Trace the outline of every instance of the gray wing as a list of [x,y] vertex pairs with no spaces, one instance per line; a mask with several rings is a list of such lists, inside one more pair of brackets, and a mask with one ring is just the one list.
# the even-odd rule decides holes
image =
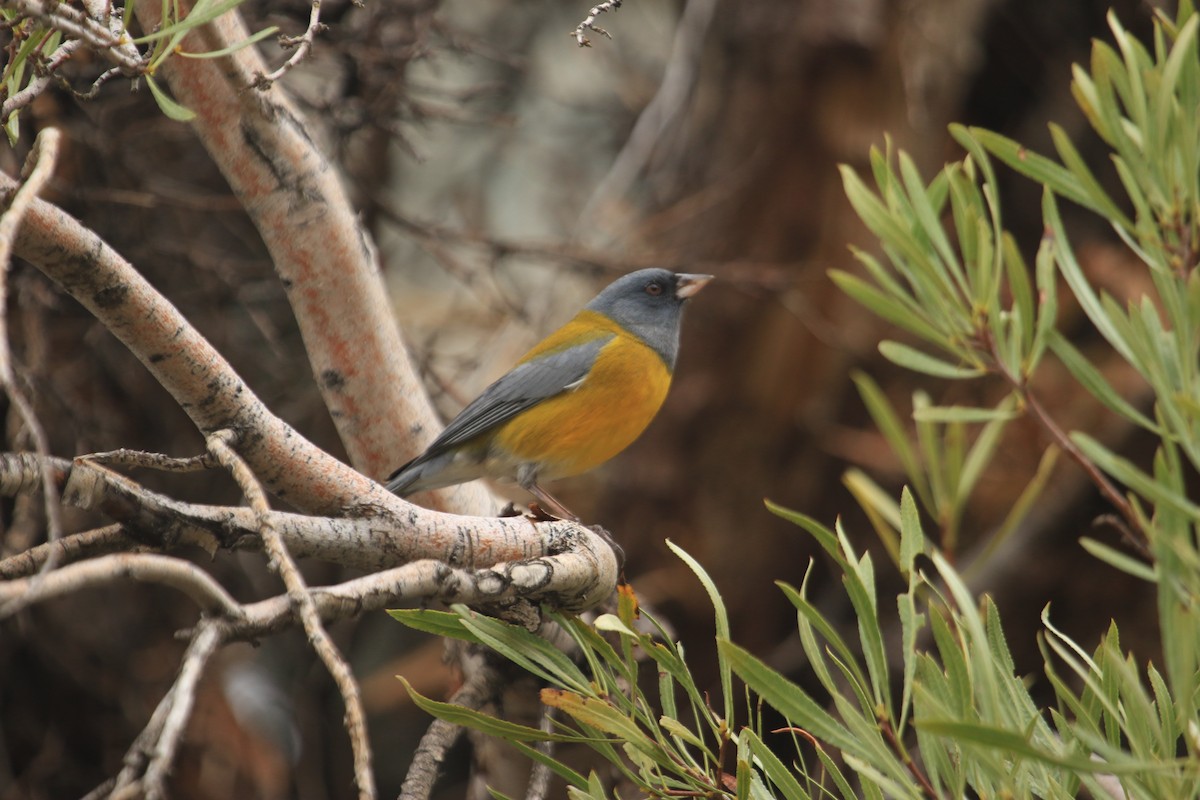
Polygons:
[[490,386],[454,418],[438,438],[430,445],[425,454],[429,456],[460,444],[502,424],[541,401],[570,389],[587,375],[601,349],[615,337],[608,335],[519,365]]

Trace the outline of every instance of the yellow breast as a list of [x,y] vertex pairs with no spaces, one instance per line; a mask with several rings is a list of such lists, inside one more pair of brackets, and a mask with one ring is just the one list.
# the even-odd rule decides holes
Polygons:
[[671,373],[657,352],[603,316],[586,310],[528,354],[522,361],[563,349],[580,340],[580,332],[588,336],[614,334],[613,339],[601,350],[584,382],[575,388],[549,399],[509,421],[498,430],[492,442],[514,460],[539,463],[539,478],[548,479],[579,474],[602,464],[629,446],[647,427],[663,403],[670,385]]

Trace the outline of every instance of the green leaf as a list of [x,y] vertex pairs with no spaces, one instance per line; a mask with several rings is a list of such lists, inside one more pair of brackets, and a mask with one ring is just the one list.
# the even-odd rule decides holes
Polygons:
[[835,284],[844,292],[857,302],[881,318],[925,340],[942,347],[948,346],[949,337],[925,317],[913,311],[893,296],[881,291],[857,276],[841,270],[831,270],[828,274]]
[[476,644],[483,644],[476,636],[465,628],[459,615],[448,612],[425,609],[391,609],[386,612],[394,619],[412,629],[446,638],[451,638]]
[[223,0],[215,5],[209,0],[199,0],[185,18],[143,36],[133,39],[133,43],[139,45],[174,36],[179,33],[186,33],[213,20],[241,4],[245,0]]
[[190,52],[176,49],[176,55],[187,58],[196,59],[212,59],[224,57],[232,54],[279,32],[279,27],[271,26],[260,31],[232,45],[218,50],[201,52]]
[[825,550],[840,564],[844,563],[844,558],[836,536],[825,526],[811,517],[801,513],[776,504],[769,500],[764,500],[764,504],[770,512],[801,527],[812,535]]
[[969,132],[990,152],[1017,172],[1038,183],[1044,184],[1051,190],[1085,207],[1102,214],[1104,210],[1102,205],[1098,205],[1092,196],[1088,186],[1069,170],[1047,158],[1027,150],[1023,145],[1002,135],[984,129],[971,127]]
[[897,597],[897,607],[901,625],[901,645],[903,661],[903,677],[900,718],[895,727],[898,738],[903,739],[906,723],[911,709],[913,689],[917,662],[917,636],[924,627],[924,615],[917,613],[915,608],[914,591],[917,579],[914,574],[910,579],[910,591]]
[[899,508],[892,497],[880,487],[864,472],[856,468],[850,468],[843,474],[843,483],[858,502],[894,562],[901,568],[900,543],[896,533],[900,527],[900,517]]
[[1131,364],[1137,363],[1131,349],[1110,318],[1077,261],[1068,239],[1052,194],[1048,192],[1043,195],[1043,215],[1053,241],[1056,262],[1075,296],[1089,318],[1108,342]]
[[1048,343],[1052,351],[1083,387],[1110,410],[1119,415],[1152,432],[1162,435],[1162,431],[1157,425],[1118,394],[1103,376],[1074,345],[1057,331],[1051,331],[1048,338]]
[[923,731],[958,742],[967,742],[1004,751],[1010,754],[1078,772],[1091,773],[1129,774],[1145,771],[1166,771],[1171,766],[1147,761],[1132,761],[1122,764],[1093,760],[1088,757],[1048,752],[1035,746],[1021,733],[984,724],[954,720],[929,720],[916,720],[915,725]]
[[915,557],[925,551],[925,538],[922,530],[917,507],[907,486],[902,491],[900,508],[901,520],[900,564],[904,574],[912,573]]
[[1156,568],[1094,539],[1084,537],[1079,540],[1085,550],[1095,557],[1121,571],[1151,583],[1158,583],[1158,574]]
[[[987,422],[971,447],[959,472],[959,478],[956,492],[953,502],[956,510],[966,508],[970,495],[983,471],[991,461],[998,445],[1001,435],[1006,428],[1008,419],[1002,417]],[[1016,413],[1016,396],[1011,394],[1004,398],[996,409]]]
[[1071,437],[1089,459],[1093,461],[1103,470],[1156,504],[1164,504],[1177,511],[1188,516],[1192,521],[1200,521],[1200,507],[1178,492],[1173,490],[1162,482],[1157,481],[1135,466],[1128,460],[1115,454],[1090,437],[1080,432],[1075,432]]
[[1094,176],[1083,157],[1079,154],[1067,132],[1052,122],[1049,127],[1053,142],[1058,153],[1064,164],[1077,179],[1081,188],[1090,198],[1095,210],[1114,224],[1129,230],[1133,229],[1134,223],[1121,211],[1104,190]]
[[158,106],[165,116],[173,120],[183,122],[189,122],[195,118],[195,113],[171,98],[161,89],[151,75],[145,73],[144,77]]
[[461,604],[456,604],[451,607],[462,619],[462,625],[483,643],[528,672],[540,677],[554,685],[565,686],[573,691],[586,694],[591,691],[591,683],[572,660],[558,648],[541,637],[524,629],[478,613]]
[[885,438],[889,446],[900,460],[911,485],[926,506],[933,506],[929,487],[919,460],[910,441],[908,431],[884,393],[870,376],[860,371],[853,371],[851,376],[873,421]]
[[663,749],[640,728],[635,721],[608,701],[586,697],[574,692],[555,689],[543,689],[541,693],[542,702],[548,706],[558,709],[580,723],[614,737],[639,751],[661,766],[668,766],[670,762]]
[[745,745],[761,767],[764,774],[785,800],[813,800],[795,777],[793,769],[783,763],[770,747],[765,744],[752,730],[745,728],[739,732],[739,742]]
[[[806,652],[811,652],[817,656],[811,663],[826,690],[833,694],[837,694],[837,688],[820,654],[821,649],[831,648],[838,659],[844,663],[851,688],[858,694],[866,693],[868,682],[852,652],[840,634],[807,598],[805,589],[798,590],[782,581],[777,584],[796,608],[802,636],[807,635],[811,640],[811,646],[806,647]],[[811,634],[815,631],[825,644],[825,648],[821,648]],[[806,572],[805,588],[808,576]]]
[[899,366],[918,372],[936,377],[950,379],[970,379],[986,374],[986,370],[978,366],[963,366],[950,363],[898,342],[885,340],[879,344],[879,351],[886,358]]
[[992,409],[960,406],[928,406],[920,408],[914,410],[914,419],[925,422],[951,423],[955,422],[970,423],[978,423],[1011,420],[1020,415],[1006,397],[999,406]]
[[[699,563],[685,551],[669,540],[665,543],[693,572],[697,576],[709,597],[715,611],[715,629],[718,640],[730,638],[730,630],[728,616],[724,603],[716,586],[708,574]],[[724,718],[727,724],[732,726],[734,722],[734,701],[730,666],[722,653],[718,649],[718,667],[721,683],[724,705]]]
[[416,705],[433,716],[451,723],[479,731],[488,735],[516,742],[532,742],[551,741],[566,742],[575,740],[579,737],[549,733],[538,729],[496,718],[475,710],[452,703],[436,701],[422,695],[402,676],[397,676]]

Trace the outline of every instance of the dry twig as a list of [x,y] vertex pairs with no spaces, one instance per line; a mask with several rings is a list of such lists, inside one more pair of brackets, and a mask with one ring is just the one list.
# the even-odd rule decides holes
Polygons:
[[[16,383],[7,336],[7,275],[17,231],[28,213],[37,195],[44,187],[53,173],[59,148],[60,134],[56,128],[48,128],[39,133],[25,165],[26,178],[13,194],[7,208],[0,217],[0,384],[17,410],[33,441],[36,452],[42,457],[41,464],[48,465],[49,441],[31,403]],[[53,542],[61,537],[63,528],[57,487],[47,471],[42,477],[42,491],[47,524],[47,540]],[[42,564],[42,570],[52,569],[55,563],[52,552]]]
[[301,62],[312,49],[316,35],[324,30],[325,26],[320,22],[321,6],[321,0],[310,0],[310,12],[309,21],[304,33],[297,37],[279,36],[279,45],[285,49],[295,49],[290,57],[276,69],[268,74],[258,73],[253,84],[255,88],[260,90],[268,88]]
[[359,686],[351,670],[323,627],[318,612],[304,580],[271,520],[270,507],[264,490],[252,471],[231,445],[236,435],[227,430],[213,433],[206,437],[209,452],[232,474],[257,516],[260,534],[271,565],[280,575],[287,589],[288,598],[305,631],[309,642],[322,660],[341,693],[346,709],[345,725],[352,744],[355,777],[360,799],[367,800],[376,796],[366,724]]
[[619,9],[622,4],[622,0],[606,0],[590,9],[588,16],[570,33],[580,47],[590,47],[591,43],[585,34],[585,30],[591,30],[608,38],[612,38],[608,32],[595,24],[596,19],[600,14]]

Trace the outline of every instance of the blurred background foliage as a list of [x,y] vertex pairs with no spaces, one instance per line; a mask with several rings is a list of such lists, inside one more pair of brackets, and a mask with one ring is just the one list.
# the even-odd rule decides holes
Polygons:
[[[858,549],[886,551],[856,500],[873,489],[898,498],[907,468],[876,424],[884,400],[912,436],[912,405],[995,407],[1012,388],[1002,380],[950,382],[897,367],[876,346],[899,335],[835,286],[830,271],[866,275],[851,248],[881,258],[880,246],[848,201],[838,164],[871,176],[870,148],[902,148],[922,176],[965,154],[947,124],[988,127],[1044,154],[1055,151],[1047,123],[1053,120],[1112,194],[1120,179],[1070,92],[1071,64],[1088,62],[1092,37],[1108,39],[1107,3],[1075,0],[863,0],[628,2],[599,21],[614,35],[580,51],[568,35],[588,9],[559,2],[389,0],[358,6],[323,2],[327,31],[309,60],[287,80],[377,238],[400,318],[438,404],[448,416],[616,273],[654,264],[716,274],[720,279],[689,308],[679,369],[668,405],[645,436],[614,464],[558,487],[565,503],[613,532],[627,550],[629,580],[685,642],[709,642],[713,619],[705,592],[663,543],[669,536],[704,565],[721,591],[739,644],[802,686],[821,691],[796,632],[796,612],[769,587],[774,579],[799,585],[819,545],[762,508],[764,496],[828,524],[840,514]],[[69,141],[51,196],[125,254],[195,322],[275,411],[327,449],[340,452],[263,245],[187,126],[165,119],[148,93],[113,80],[89,103],[50,93],[28,110],[21,146],[0,156],[11,175],[40,126],[61,125]],[[171,678],[181,646],[169,634],[190,622],[191,609],[145,587],[41,607],[0,633],[0,794],[27,797],[78,796],[110,774]],[[1052,601],[1056,626],[1080,642],[1096,642],[1114,617],[1142,662],[1158,653],[1154,589],[1084,553],[1081,535],[1120,549],[1121,532],[1102,518],[1114,510],[1073,462],[1045,457],[1051,438],[1024,416],[996,430],[995,457],[976,478],[970,504],[933,531],[972,587],[996,597],[1018,674],[1040,672],[1040,611]],[[345,797],[352,791],[337,696],[297,634],[232,650],[209,687],[176,780],[181,797]],[[202,446],[184,415],[119,344],[31,269],[17,267],[13,279],[13,339],[60,456],[125,446],[189,456]],[[421,693],[438,698],[453,681],[436,642],[374,617],[335,629],[364,684],[383,795],[395,793],[427,719],[392,677],[402,672]],[[1055,359],[1045,359],[1032,386],[1062,429],[1084,431],[1126,459],[1149,466],[1157,439],[1109,412]],[[1070,203],[1059,208],[1083,278],[1122,304],[1151,290],[1152,278],[1104,220]],[[1058,329],[1136,409],[1149,414],[1147,384],[1096,332],[1085,311],[1060,292]],[[995,183],[1014,250],[1034,274],[1044,225],[1039,185],[997,168]],[[233,555],[210,564],[241,599],[276,591],[254,556]],[[236,502],[236,491],[220,477],[137,476],[182,498]],[[809,599],[853,631],[853,609],[832,569],[808,576]],[[247,0],[250,29],[302,30],[308,8]],[[35,502],[6,506],[5,551],[23,550],[40,529]],[[1114,7],[1130,36],[1149,43],[1151,7],[1127,0]],[[1045,487],[1023,522],[989,548],[1035,475]],[[690,664],[703,687],[719,679],[707,647]],[[445,785],[446,796],[461,796],[466,756],[460,752]],[[906,588],[898,573],[880,570],[881,593]],[[311,564],[311,582],[339,578],[328,566]],[[1053,690],[1035,680],[1033,696],[1046,702]]]

